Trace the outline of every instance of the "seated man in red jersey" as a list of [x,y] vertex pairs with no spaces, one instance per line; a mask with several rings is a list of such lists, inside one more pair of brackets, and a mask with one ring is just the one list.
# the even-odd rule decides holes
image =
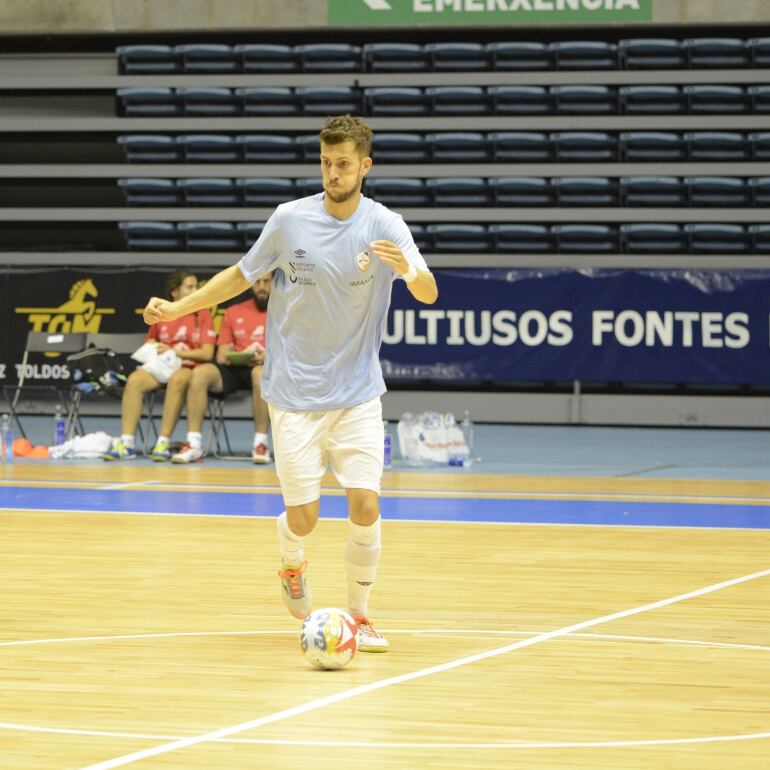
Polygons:
[[201,461],[203,456],[202,439],[202,426],[207,407],[209,392],[228,394],[239,389],[251,389],[255,430],[251,457],[256,465],[272,462],[267,443],[269,416],[267,404],[261,397],[261,378],[264,359],[267,313],[272,277],[270,273],[258,278],[251,289],[252,295],[249,299],[231,306],[226,310],[218,338],[215,363],[204,364],[195,369],[187,392],[187,408],[188,430],[186,442],[181,451],[171,457],[172,462],[184,464]]

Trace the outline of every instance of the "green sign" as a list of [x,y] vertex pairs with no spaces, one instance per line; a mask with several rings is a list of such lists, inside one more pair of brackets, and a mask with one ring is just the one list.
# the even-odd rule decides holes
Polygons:
[[509,26],[514,25],[578,23],[583,24],[648,22],[652,20],[652,0],[328,0],[328,23],[333,26],[407,26],[488,25]]

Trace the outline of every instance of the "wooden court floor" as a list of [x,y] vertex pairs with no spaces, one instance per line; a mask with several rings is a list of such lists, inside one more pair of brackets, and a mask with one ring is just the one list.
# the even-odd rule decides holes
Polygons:
[[[3,468],[0,552],[0,767],[4,770],[104,770],[115,767],[236,770],[355,767],[397,769],[767,770],[770,765],[770,535],[767,524],[770,482],[669,479],[570,478],[388,473],[382,501],[414,511],[414,517],[384,518],[384,551],[370,610],[392,645],[387,655],[358,655],[344,671],[321,673],[310,668],[299,652],[298,626],[281,605],[277,580],[277,546],[272,515],[233,515],[240,501],[267,501],[263,510],[279,513],[274,472],[241,467],[166,468],[139,462],[135,466],[20,464]],[[323,518],[306,549],[317,606],[344,606],[344,519]],[[567,512],[587,504],[608,512],[608,524],[485,521],[487,508],[518,510],[534,500]],[[196,513],[137,510],[138,501],[176,499],[197,501]],[[640,505],[677,514],[664,525],[621,524]],[[756,526],[731,527],[732,506],[760,515]],[[689,526],[689,506],[714,517],[714,526]],[[475,522],[441,519],[441,510],[468,510]],[[332,488],[323,506],[342,501]]]

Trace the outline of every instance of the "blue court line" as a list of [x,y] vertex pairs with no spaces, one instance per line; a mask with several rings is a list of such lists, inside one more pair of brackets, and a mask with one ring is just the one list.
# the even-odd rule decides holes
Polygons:
[[[713,503],[568,500],[404,497],[381,497],[381,510],[384,519],[399,520],[512,523],[721,528],[744,529],[770,529],[770,505],[748,505]],[[0,487],[0,509],[22,509],[202,515],[251,516],[267,517],[277,515],[284,507],[279,494],[251,494],[216,492],[175,492],[171,491],[38,488],[37,487]],[[347,517],[346,500],[343,496],[322,497],[321,512],[324,517],[341,519]]]

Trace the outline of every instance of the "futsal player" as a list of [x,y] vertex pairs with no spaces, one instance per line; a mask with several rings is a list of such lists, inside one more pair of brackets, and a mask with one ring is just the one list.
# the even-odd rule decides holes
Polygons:
[[268,310],[267,349],[262,378],[262,393],[269,406],[277,471],[286,508],[277,519],[282,564],[279,574],[284,600],[291,614],[302,619],[313,609],[303,544],[316,525],[319,516],[321,480],[328,464],[348,496],[349,530],[344,560],[348,582],[348,609],[358,623],[359,650],[384,653],[389,645],[369,619],[368,602],[381,553],[379,494],[383,463],[383,429],[380,397],[386,390],[378,358],[394,279],[401,277],[416,300],[431,305],[438,296],[436,283],[401,216],[361,194],[361,185],[372,167],[370,129],[361,119],[347,115],[328,119],[319,136],[323,192],[283,204],[273,212],[257,241],[238,263],[221,271],[196,292],[174,302],[151,297],[143,316],[149,325],[222,302],[251,286],[260,275],[275,271]]

